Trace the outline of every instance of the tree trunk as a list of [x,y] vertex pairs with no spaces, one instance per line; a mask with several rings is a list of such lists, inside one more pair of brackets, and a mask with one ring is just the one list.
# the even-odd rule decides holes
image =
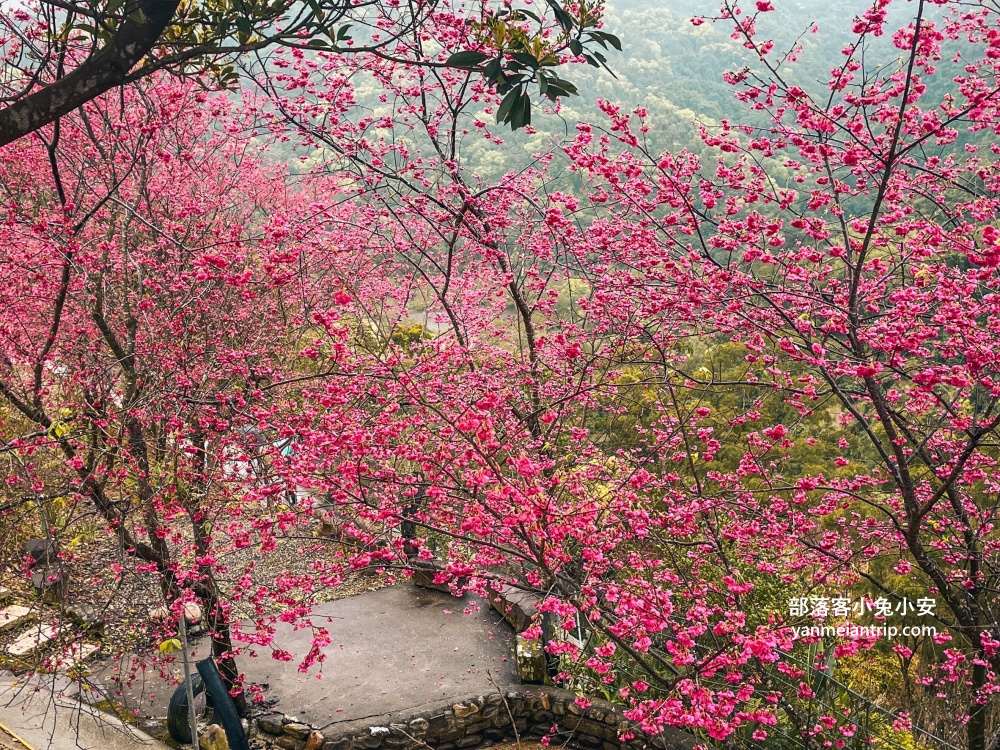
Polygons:
[[229,622],[227,618],[220,610],[218,597],[214,595],[214,586],[212,595],[209,599],[202,601],[205,608],[205,622],[208,627],[212,641],[212,653],[223,679],[224,684],[229,691],[237,710],[240,715],[245,717],[248,713],[249,708],[234,656]]
[[967,745],[969,750],[987,750],[986,745],[987,703],[981,694],[981,689],[986,684],[987,671],[985,666],[976,663],[972,669],[972,679],[973,697],[970,702],[969,719],[967,726]]
[[150,52],[173,17],[179,5],[179,0],[141,0],[133,6],[128,4],[129,12],[112,38],[102,49],[88,58],[78,67],[66,76],[0,110],[0,146],[8,144],[44,126],[69,113],[98,96],[125,82],[130,71]]

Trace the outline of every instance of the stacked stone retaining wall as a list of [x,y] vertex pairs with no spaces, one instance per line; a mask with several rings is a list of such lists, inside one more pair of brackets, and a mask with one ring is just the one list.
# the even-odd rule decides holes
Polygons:
[[663,734],[647,736],[623,716],[620,707],[602,700],[594,700],[586,710],[576,704],[576,696],[573,692],[547,686],[526,686],[519,689],[461,700],[445,710],[427,711],[404,717],[387,717],[383,722],[361,727],[352,721],[349,728],[338,728],[336,722],[324,727],[315,727],[279,713],[254,719],[253,731],[257,739],[285,750],[410,750],[429,747],[435,750],[465,750],[504,741],[536,740],[549,735],[554,742],[586,750],[641,750],[646,747],[661,750],[693,750],[700,745],[694,737],[682,731],[669,729]]

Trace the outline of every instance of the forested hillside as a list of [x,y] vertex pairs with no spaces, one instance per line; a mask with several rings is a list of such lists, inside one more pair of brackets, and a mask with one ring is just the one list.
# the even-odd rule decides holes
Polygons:
[[[652,151],[689,149],[702,154],[704,150],[697,126],[717,127],[721,120],[767,125],[767,116],[753,116],[734,97],[733,87],[724,81],[724,74],[752,64],[755,58],[725,25],[691,20],[716,17],[719,5],[708,0],[682,0],[664,3],[636,0],[619,0],[606,3],[605,27],[622,38],[623,50],[607,53],[613,73],[588,66],[576,66],[567,76],[579,87],[580,96],[564,99],[557,114],[536,117],[536,135],[500,133],[506,145],[502,150],[488,141],[470,138],[462,149],[467,167],[494,180],[513,167],[528,165],[531,154],[548,153],[554,144],[571,135],[576,121],[591,121],[598,113],[596,102],[602,98],[630,110],[641,106],[648,112],[649,142]],[[789,81],[809,90],[821,90],[830,76],[830,71],[843,62],[842,49],[853,40],[847,20],[868,7],[863,0],[833,3],[803,1],[777,4],[775,12],[760,18],[761,33],[774,38],[776,50],[788,51],[796,42],[802,46],[794,66],[783,66]],[[900,53],[883,39],[868,39],[867,57],[872,66],[897,60]],[[891,5],[889,15],[904,18],[908,12],[905,6]]]

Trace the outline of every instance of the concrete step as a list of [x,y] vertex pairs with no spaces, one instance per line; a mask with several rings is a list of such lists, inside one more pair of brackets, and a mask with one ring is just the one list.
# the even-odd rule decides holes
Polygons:
[[67,672],[79,668],[81,664],[96,653],[100,648],[100,644],[81,642],[74,642],[61,649],[57,658],[53,660],[53,668],[61,672]]
[[506,585],[499,591],[490,591],[489,596],[492,606],[504,617],[517,633],[521,633],[536,621],[538,613],[536,606],[539,599],[535,595],[512,586]]
[[7,649],[7,655],[19,658],[27,656],[44,646],[58,636],[59,630],[56,626],[48,625],[42,625],[33,627],[21,633]]
[[4,603],[12,597],[13,593],[10,589],[2,586],[0,586],[0,603]]
[[19,605],[9,605],[0,610],[0,632],[16,627],[19,623],[23,625],[33,618],[32,609]]

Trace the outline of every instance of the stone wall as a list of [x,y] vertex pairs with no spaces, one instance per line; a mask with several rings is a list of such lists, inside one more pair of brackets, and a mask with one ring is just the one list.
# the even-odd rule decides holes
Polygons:
[[[319,729],[278,713],[255,719],[252,730],[257,740],[287,750],[409,750],[431,747],[435,750],[463,750],[517,739],[536,740],[551,735],[553,743],[566,744],[584,750],[640,750],[647,747],[659,750],[693,750],[700,745],[692,735],[673,729],[657,736],[647,736],[622,716],[620,706],[596,699],[588,709],[581,709],[575,702],[577,696],[569,691],[547,686],[524,686],[516,690],[464,699],[446,710],[430,711],[360,728],[353,721],[350,729],[338,729],[335,724]],[[627,734],[634,735],[631,739],[621,740]]]

